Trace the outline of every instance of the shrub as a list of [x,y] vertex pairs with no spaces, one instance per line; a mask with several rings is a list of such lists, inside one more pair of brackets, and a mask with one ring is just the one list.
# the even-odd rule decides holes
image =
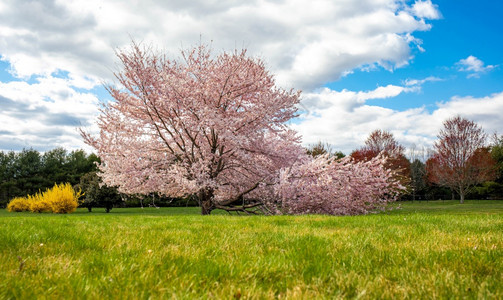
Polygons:
[[41,193],[38,193],[34,195],[28,195],[27,199],[29,200],[30,210],[32,212],[42,213],[43,212],[49,212],[51,211],[51,207],[49,202],[45,199],[43,197]]
[[29,211],[30,209],[30,203],[28,199],[26,198],[20,197],[16,197],[11,200],[7,206],[7,210],[10,212],[20,212]]
[[52,212],[57,213],[70,213],[75,211],[79,204],[79,199],[82,195],[81,191],[76,192],[68,182],[64,184],[56,184],[53,188],[49,189],[42,194],[43,199],[50,205]]
[[80,190],[77,193],[68,182],[64,184],[56,184],[53,188],[49,189],[42,193],[37,193],[34,195],[29,195],[25,198],[19,197],[12,199],[7,206],[8,211],[13,212],[31,211],[40,213],[42,212],[51,211],[54,213],[70,213],[76,210],[76,209],[79,204],[79,198],[83,195]]

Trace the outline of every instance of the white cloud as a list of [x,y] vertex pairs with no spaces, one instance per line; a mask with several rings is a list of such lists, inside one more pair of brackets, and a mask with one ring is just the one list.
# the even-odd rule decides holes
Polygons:
[[460,71],[467,72],[471,73],[466,77],[470,78],[474,77],[477,78],[481,76],[479,75],[485,73],[495,68],[497,66],[493,65],[489,65],[485,66],[483,61],[474,56],[470,55],[466,59],[462,59],[458,62],[456,64],[458,67],[459,72]]
[[77,129],[81,126],[87,126],[96,133],[94,119],[98,113],[97,106],[98,100],[95,95],[87,92],[79,92],[70,86],[74,80],[50,77],[38,78],[36,83],[31,84],[21,81],[14,81],[7,83],[0,83],[0,120],[2,120],[0,134],[0,150],[18,150],[31,147],[41,150],[51,149],[57,146],[62,146],[68,149],[84,148],[90,150],[83,143]]
[[364,141],[373,130],[378,129],[387,130],[393,133],[399,142],[408,147],[412,145],[431,147],[444,120],[458,114],[478,123],[489,133],[501,130],[502,121],[500,112],[503,111],[503,93],[495,94],[484,98],[462,97],[453,97],[450,101],[438,103],[435,109],[430,113],[425,107],[421,107],[400,111],[370,105],[367,100],[393,97],[405,92],[411,92],[420,88],[420,86],[410,87],[389,86],[378,88],[369,92],[337,91],[325,89],[317,93],[307,94],[304,98],[303,104],[310,111],[297,123],[291,125],[304,137],[303,144],[312,144],[320,141],[327,142],[333,145],[334,149],[349,153],[353,150],[363,145]]
[[501,114],[503,110],[503,92],[499,93],[496,93],[489,96],[479,98],[470,96],[464,97],[454,96],[449,102],[438,103],[438,109],[432,113],[432,117],[445,117],[443,116],[451,117],[458,114],[474,121],[481,125],[487,133],[501,132],[503,122]]
[[443,79],[433,76],[429,76],[429,77],[422,79],[408,79],[404,81],[404,84],[407,86],[422,86],[424,83],[429,82],[434,82],[443,81]]
[[[428,31],[431,27],[427,20],[441,17],[437,7],[429,1],[417,1],[411,5],[395,0],[315,0],[311,1],[297,0],[272,1],[254,0],[237,3],[229,0],[161,1],[112,0],[108,1],[95,0],[51,1],[4,0],[0,4],[0,59],[10,62],[12,74],[24,80],[38,78],[35,83],[17,82],[0,83],[0,99],[2,103],[0,137],[0,148],[8,149],[17,145],[37,148],[63,146],[70,148],[84,147],[75,127],[80,123],[91,123],[96,113],[97,98],[90,90],[104,80],[113,81],[112,73],[116,70],[114,50],[129,45],[132,40],[154,44],[170,55],[178,55],[179,49],[210,41],[216,52],[244,47],[249,49],[249,53],[263,58],[280,84],[306,90],[304,103],[313,113],[304,119],[298,127],[303,135],[314,140],[329,140],[344,149],[352,149],[374,127],[388,129],[395,125],[397,134],[409,127],[401,125],[404,119],[410,117],[409,122],[419,122],[426,113],[422,108],[402,112],[366,105],[370,99],[394,97],[399,94],[418,90],[423,82],[411,82],[403,86],[388,85],[364,92],[322,90],[316,93],[312,91],[358,69],[384,68],[390,70],[407,65],[412,57],[411,46],[423,51],[420,40],[413,35],[418,31]],[[433,125],[420,123],[427,127]]]
[[414,15],[420,18],[433,19],[439,19],[442,17],[437,7],[437,5],[432,4],[431,0],[427,0],[425,1],[416,1],[412,6],[412,11]]
[[335,80],[354,69],[374,65],[390,69],[407,65],[411,56],[409,43],[420,44],[412,35],[416,31],[430,30],[430,26],[424,20],[438,17],[438,9],[429,1],[416,2],[412,6],[400,5],[394,0],[339,1],[327,0],[302,1],[298,0],[272,1],[254,0],[238,4],[234,1],[121,1],[78,0],[74,1],[38,1],[6,0],[0,12],[0,28],[8,28],[0,34],[0,49],[3,59],[11,62],[15,75],[26,78],[34,74],[48,75],[59,70],[68,71],[74,78],[83,77],[97,81],[101,78],[111,79],[111,71],[114,67],[114,48],[128,45],[131,38],[159,45],[175,55],[180,48],[199,43],[201,35],[204,41],[214,40],[213,45],[216,50],[245,46],[254,54],[264,58],[283,84],[305,89],[311,89]]

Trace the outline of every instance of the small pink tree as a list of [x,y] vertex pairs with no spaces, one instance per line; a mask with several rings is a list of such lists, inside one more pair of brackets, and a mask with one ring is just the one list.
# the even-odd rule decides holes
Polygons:
[[84,141],[96,149],[102,161],[100,168],[103,182],[109,186],[118,186],[120,192],[146,194],[155,192],[174,197],[192,194],[197,195],[203,214],[208,214],[215,208],[244,211],[263,204],[259,198],[252,197],[276,182],[279,170],[292,164],[303,151],[296,133],[288,129],[284,123],[296,115],[296,106],[299,102],[299,92],[286,91],[276,87],[273,77],[266,69],[262,61],[247,57],[245,51],[226,53],[213,57],[207,47],[200,46],[188,51],[182,51],[182,60],[173,60],[134,44],[129,52],[118,52],[124,70],[116,74],[118,86],[109,85],[108,89],[115,101],[105,104],[98,120],[100,135],[95,137],[83,132]]

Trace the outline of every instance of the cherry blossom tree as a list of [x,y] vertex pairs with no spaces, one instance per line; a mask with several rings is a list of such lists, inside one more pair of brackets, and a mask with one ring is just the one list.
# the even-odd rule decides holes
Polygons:
[[98,121],[100,132],[98,137],[82,132],[85,141],[96,149],[102,161],[100,169],[103,182],[109,186],[117,186],[120,192],[144,194],[156,192],[169,196],[196,195],[202,208],[202,214],[209,214],[214,208],[242,211],[263,205],[263,200],[256,197],[277,181],[279,170],[292,164],[304,151],[295,132],[288,129],[284,123],[296,115],[300,92],[288,91],[276,87],[273,76],[267,71],[263,62],[246,56],[246,51],[228,53],[212,56],[210,49],[203,45],[181,53],[181,59],[174,60],[134,43],[130,50],[117,52],[123,69],[115,74],[119,84],[108,86],[108,91],[115,100],[103,105]]
[[431,182],[448,187],[459,194],[460,198],[460,204],[464,202],[466,194],[473,185],[489,180],[494,176],[494,162],[488,149],[484,147],[487,137],[483,130],[479,125],[472,121],[456,116],[445,121],[441,130],[438,135],[438,140],[434,146],[434,153],[431,158],[427,161],[427,167],[428,177]]
[[[394,197],[396,184],[390,177],[393,173],[383,167],[381,157],[357,164],[348,159],[337,163],[328,154],[313,158],[301,147],[298,135],[286,126],[286,122],[296,116],[300,92],[288,91],[276,87],[273,76],[267,71],[262,60],[246,57],[246,51],[227,53],[213,56],[206,45],[181,52],[181,59],[173,60],[133,43],[131,50],[118,52],[123,69],[116,74],[117,84],[107,87],[114,100],[104,104],[98,119],[99,135],[95,136],[82,132],[85,141],[96,149],[101,160],[100,175],[104,184],[118,187],[119,192],[127,194],[144,194],[157,193],[172,197],[192,195],[197,197],[203,214],[209,214],[214,209],[251,213],[259,209],[267,213],[318,213],[347,214],[364,213],[380,207]],[[324,202],[319,205],[327,208],[313,208],[314,195]]]

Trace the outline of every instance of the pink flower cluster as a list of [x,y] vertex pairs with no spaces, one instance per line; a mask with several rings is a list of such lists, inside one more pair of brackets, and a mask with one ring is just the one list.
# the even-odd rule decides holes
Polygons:
[[275,189],[281,201],[281,208],[284,213],[293,214],[318,214],[349,215],[364,214],[378,210],[383,210],[389,202],[396,200],[396,196],[405,189],[399,182],[394,179],[394,174],[391,170],[383,168],[385,160],[381,155],[364,162],[355,162],[349,157],[338,160],[334,160],[325,155],[302,163],[293,165],[291,168],[285,169],[281,172],[279,184]]

